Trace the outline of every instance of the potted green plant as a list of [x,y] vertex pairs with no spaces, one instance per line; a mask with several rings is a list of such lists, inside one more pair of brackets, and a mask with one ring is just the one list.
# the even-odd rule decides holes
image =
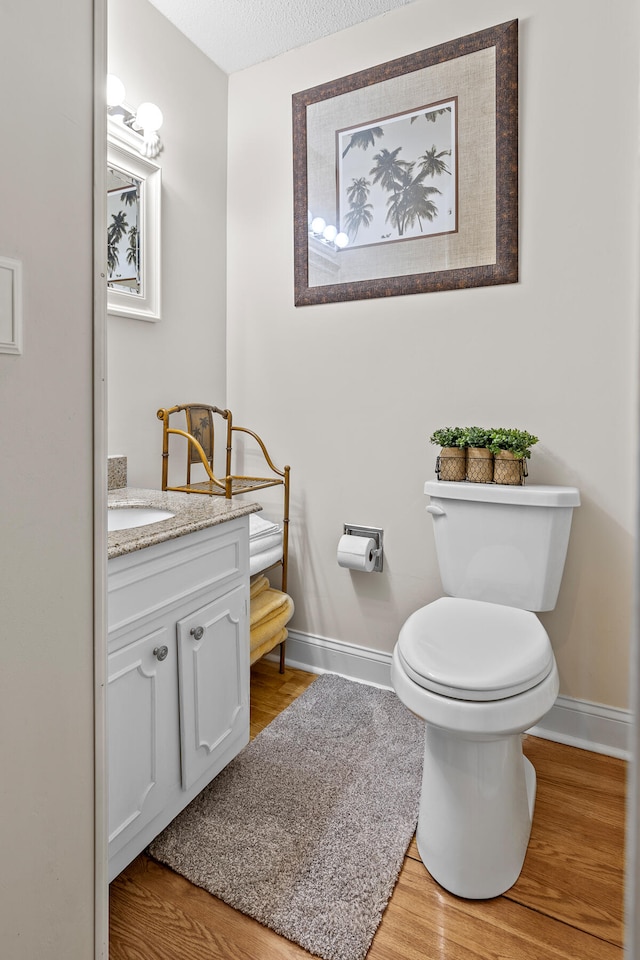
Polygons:
[[467,449],[467,480],[474,482],[482,482],[489,483],[493,481],[493,454],[489,447],[492,440],[493,431],[489,429],[480,427],[469,427],[464,430],[462,440]]
[[525,460],[531,457],[531,448],[539,439],[526,431],[508,428],[493,429],[490,445],[490,449],[494,455],[494,482],[505,484],[522,484],[525,476]]
[[465,444],[461,442],[465,429],[458,427],[449,427],[435,430],[430,438],[430,442],[439,445],[441,449],[437,462],[436,470],[439,480],[463,481],[466,477],[466,453]]

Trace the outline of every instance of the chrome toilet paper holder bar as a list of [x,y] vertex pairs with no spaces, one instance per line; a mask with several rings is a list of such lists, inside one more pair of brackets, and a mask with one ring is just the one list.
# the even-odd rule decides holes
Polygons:
[[373,539],[376,544],[376,548],[374,552],[375,560],[374,566],[372,572],[382,572],[383,568],[383,529],[381,528],[344,523],[343,530],[344,534]]

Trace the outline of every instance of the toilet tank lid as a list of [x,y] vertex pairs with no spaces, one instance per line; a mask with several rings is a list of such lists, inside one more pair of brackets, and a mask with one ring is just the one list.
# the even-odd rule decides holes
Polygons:
[[444,481],[432,480],[425,482],[424,493],[432,497],[511,504],[553,507],[576,507],[580,505],[580,494],[578,489],[574,487],[550,485],[523,485],[523,486],[462,481]]

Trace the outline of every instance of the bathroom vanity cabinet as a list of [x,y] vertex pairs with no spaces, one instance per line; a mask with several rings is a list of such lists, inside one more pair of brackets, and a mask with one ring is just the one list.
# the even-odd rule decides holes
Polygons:
[[249,657],[248,626],[249,582],[248,515],[227,521],[108,560],[108,679],[109,881],[115,877],[206,785],[249,741]]

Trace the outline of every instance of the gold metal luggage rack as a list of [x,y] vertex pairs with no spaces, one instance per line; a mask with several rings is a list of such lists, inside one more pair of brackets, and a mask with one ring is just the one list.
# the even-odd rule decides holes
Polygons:
[[[232,411],[205,404],[185,404],[166,409],[162,408],[157,411],[157,418],[163,422],[162,470],[162,490],[223,497],[230,499],[241,494],[247,494],[270,487],[283,486],[283,544],[282,559],[277,561],[268,568],[281,566],[281,588],[283,593],[287,592],[289,506],[290,488],[290,466],[286,465],[282,471],[275,466],[263,441],[259,435],[246,427],[233,426]],[[267,476],[247,476],[232,473],[233,439],[238,434],[247,435],[256,441],[264,458],[265,463],[271,473]],[[169,486],[169,443],[170,435],[182,436],[187,442],[186,481],[185,485]],[[224,477],[217,477],[214,471],[215,437],[215,416],[219,416],[226,424],[226,445],[224,457]],[[201,464],[206,472],[208,479],[203,481],[191,481],[191,469],[193,464]],[[186,430],[169,426],[170,416],[183,412],[186,417]],[[284,670],[284,641],[280,646],[280,672]]]

